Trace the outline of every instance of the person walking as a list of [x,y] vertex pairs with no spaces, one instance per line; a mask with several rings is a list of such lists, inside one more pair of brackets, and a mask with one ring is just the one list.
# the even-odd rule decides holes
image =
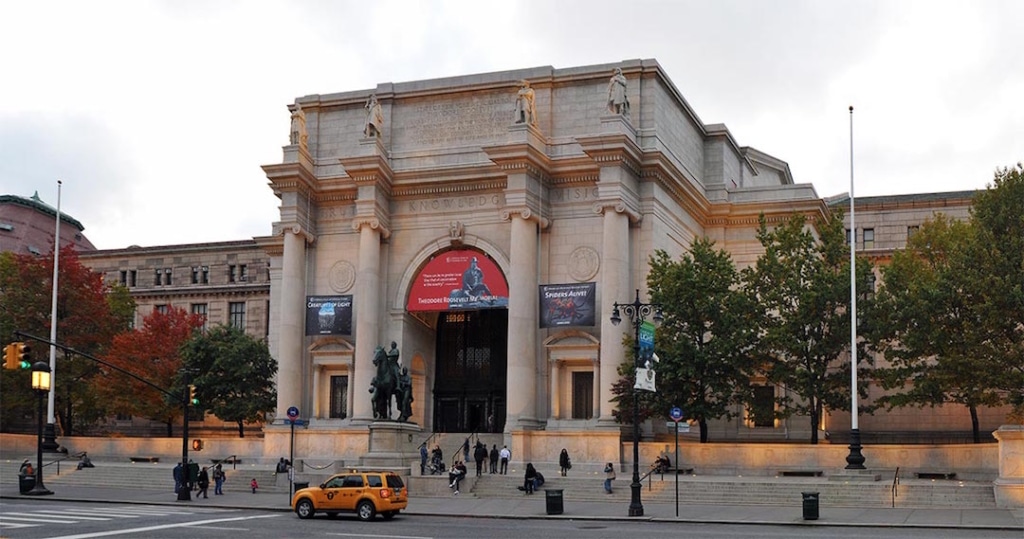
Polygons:
[[608,462],[604,469],[606,476],[604,483],[604,489],[606,493],[611,494],[612,492],[612,482],[616,477],[614,468],[611,462]]
[[207,467],[204,466],[199,473],[197,479],[198,490],[197,499],[200,494],[204,498],[209,498],[207,493],[209,485],[210,479],[208,472]]
[[223,495],[222,488],[226,478],[221,464],[217,464],[214,469],[213,474],[213,478],[215,486],[215,495]]
[[507,445],[502,447],[504,448],[499,452],[500,462],[500,474],[505,475],[507,474],[508,463],[512,453],[508,450]]
[[537,472],[532,463],[527,463],[524,478],[524,489],[526,495],[532,495],[534,492],[536,484]]
[[182,463],[178,462],[175,466],[172,471],[172,475],[175,482],[175,493],[178,493],[183,486],[183,471]]
[[499,456],[499,453],[496,447],[496,444],[493,444],[489,456],[489,462],[490,466],[489,473],[493,474],[497,473]]
[[253,494],[256,494],[257,490],[259,487],[258,483],[256,478],[252,478],[251,483],[250,481],[250,486]]
[[187,486],[190,492],[197,488],[197,483],[199,472],[199,465],[190,459],[188,463],[187,472],[187,480],[188,482]]
[[569,455],[566,448],[562,448],[559,458],[560,473],[564,478],[567,474],[567,470],[571,468],[571,463]]

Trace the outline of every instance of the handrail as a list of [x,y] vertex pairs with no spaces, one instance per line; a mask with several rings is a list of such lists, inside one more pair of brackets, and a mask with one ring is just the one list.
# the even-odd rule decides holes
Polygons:
[[225,463],[223,462],[231,461],[232,467],[233,470],[237,469],[238,455],[232,455],[222,459],[213,461],[213,466],[219,465]]
[[898,495],[899,475],[899,467],[897,467],[894,476],[893,483],[891,488],[892,498],[892,508],[895,508],[895,499]]
[[85,452],[81,452],[74,454],[65,454],[61,457],[50,461],[51,462],[43,462],[43,468],[44,468],[52,464],[56,464],[56,475],[60,476],[60,462],[66,460],[73,458],[80,459]]
[[648,491],[652,490],[652,479],[651,477],[654,472],[655,474],[656,468],[652,467],[647,473],[640,478],[640,483],[642,483],[644,479],[648,479]]

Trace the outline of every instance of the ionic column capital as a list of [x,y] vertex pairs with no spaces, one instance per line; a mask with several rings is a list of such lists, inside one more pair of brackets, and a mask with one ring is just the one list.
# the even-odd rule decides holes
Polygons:
[[593,211],[597,214],[605,214],[606,211],[613,211],[616,213],[625,214],[629,219],[632,224],[638,224],[642,219],[642,214],[631,208],[622,200],[604,201],[598,202],[593,205]]
[[385,239],[389,238],[391,234],[389,228],[382,224],[378,218],[364,217],[358,217],[353,219],[352,226],[353,230],[357,231],[361,231],[363,227],[368,227],[372,230],[377,231]]
[[507,208],[501,212],[502,221],[510,221],[515,217],[517,217],[527,221],[535,221],[542,230],[547,228],[551,222],[547,219],[529,208],[522,207],[524,208]]

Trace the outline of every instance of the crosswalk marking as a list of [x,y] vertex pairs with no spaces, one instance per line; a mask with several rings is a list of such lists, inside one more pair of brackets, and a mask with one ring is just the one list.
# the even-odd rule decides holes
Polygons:
[[0,529],[5,531],[47,525],[71,525],[84,522],[110,521],[120,519],[124,520],[158,516],[185,516],[232,512],[236,509],[202,508],[184,508],[156,506],[141,506],[137,505],[92,507],[49,505],[45,508],[26,510],[27,505],[15,505],[4,508],[17,509],[13,511],[0,511]]

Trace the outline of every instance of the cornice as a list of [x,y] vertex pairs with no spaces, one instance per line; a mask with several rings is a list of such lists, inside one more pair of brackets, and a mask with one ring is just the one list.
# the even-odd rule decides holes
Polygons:
[[283,163],[285,164],[265,165],[262,168],[270,181],[270,185],[276,196],[280,197],[282,193],[296,191],[304,196],[317,192],[317,179],[311,171],[297,163]]
[[611,166],[617,164],[626,168],[636,176],[640,176],[640,165],[643,153],[635,141],[622,134],[601,134],[591,136],[577,137],[577,141],[585,153],[600,167]]

